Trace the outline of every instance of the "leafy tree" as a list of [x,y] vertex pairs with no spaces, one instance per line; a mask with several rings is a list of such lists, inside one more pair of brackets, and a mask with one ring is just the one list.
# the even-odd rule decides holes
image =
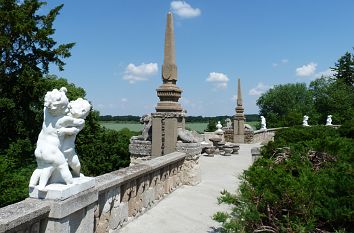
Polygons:
[[[29,179],[36,165],[33,154],[35,143],[43,121],[43,101],[45,93],[50,90],[64,86],[68,89],[67,95],[70,100],[85,96],[85,91],[64,79],[52,75],[42,76],[48,73],[49,65],[55,63],[61,71],[65,64],[62,59],[70,56],[70,51],[74,43],[58,45],[52,37],[54,30],[52,26],[55,19],[63,5],[50,10],[48,14],[42,15],[38,13],[40,9],[45,3],[37,0],[29,0],[19,3],[15,0],[0,0],[0,50],[1,54],[0,73],[0,185],[0,207],[22,200],[28,196],[28,185]],[[116,132],[104,129],[98,123],[98,112],[91,111],[86,121],[86,126],[77,139],[77,147],[84,172],[89,175],[96,175],[111,171],[129,165],[129,156],[128,149],[129,139],[132,134],[130,131]]]
[[267,120],[268,127],[272,127],[287,126],[297,125],[301,124],[303,116],[306,115],[310,116],[310,121],[316,121],[317,115],[314,109],[314,105],[313,100],[311,94],[304,83],[296,83],[294,84],[290,84],[278,85],[272,88],[265,93],[261,95],[257,102],[260,109],[260,115],[263,115]]
[[331,68],[335,73],[334,75],[337,80],[339,80],[343,81],[346,85],[354,87],[354,55],[348,52],[346,52],[345,55],[344,55],[339,58],[337,63],[335,63],[335,67]]
[[342,124],[347,120],[354,119],[354,88],[346,84],[343,80],[339,79],[336,80],[332,78],[328,77],[322,77],[311,82],[309,88],[312,94],[314,101],[314,106],[319,115],[319,123],[324,124],[326,119],[328,115],[333,115],[333,123],[338,124]]
[[49,64],[54,63],[62,70],[65,64],[62,59],[70,56],[70,50],[73,46],[73,43],[57,45],[57,42],[51,37],[54,33],[53,22],[58,14],[63,5],[54,8],[47,15],[42,15],[38,13],[39,9],[46,3],[35,0],[28,0],[20,4],[15,0],[0,0],[0,51],[1,55],[0,72],[0,114],[1,118],[0,135],[0,151],[3,151],[11,143],[15,143],[18,138],[29,138],[33,142],[38,132],[38,122],[34,122],[42,107],[40,101],[43,94],[43,89],[37,86],[43,74],[48,72]]

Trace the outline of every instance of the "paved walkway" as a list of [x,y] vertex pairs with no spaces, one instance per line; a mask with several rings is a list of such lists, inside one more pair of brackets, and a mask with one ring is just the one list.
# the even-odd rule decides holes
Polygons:
[[147,212],[122,228],[120,232],[127,233],[209,233],[214,232],[220,225],[211,218],[213,214],[219,211],[226,210],[228,206],[222,206],[217,204],[217,198],[223,189],[233,192],[237,189],[239,182],[237,178],[240,173],[251,165],[251,155],[250,150],[256,144],[241,144],[239,154],[227,157],[218,155],[213,157],[209,157],[201,156],[200,160],[202,176],[202,182],[195,186],[183,186],[172,193]]

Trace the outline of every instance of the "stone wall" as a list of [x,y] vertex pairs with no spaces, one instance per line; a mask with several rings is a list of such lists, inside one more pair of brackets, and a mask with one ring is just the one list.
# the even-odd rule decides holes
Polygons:
[[80,193],[63,201],[43,200],[29,198],[23,201],[0,209],[0,232],[71,232],[81,232],[86,233],[95,232],[99,233],[106,232],[117,232],[122,226],[143,213],[155,205],[164,197],[182,185],[193,183],[189,179],[194,176],[189,175],[190,162],[186,163],[186,154],[181,152],[176,152],[163,156],[126,168],[122,169],[96,177],[96,186],[93,188]]
[[276,131],[281,128],[271,128],[273,129],[262,130],[258,130],[254,131],[253,136],[252,143],[266,143],[270,141],[274,140],[274,136]]

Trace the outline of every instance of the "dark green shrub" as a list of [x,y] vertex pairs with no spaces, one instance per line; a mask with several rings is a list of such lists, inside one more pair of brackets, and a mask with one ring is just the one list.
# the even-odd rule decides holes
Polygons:
[[338,130],[341,136],[354,139],[354,118],[350,120],[344,122]]
[[210,119],[208,123],[207,128],[205,131],[208,132],[212,132],[216,131],[217,128],[216,127],[217,122],[216,119]]
[[237,195],[233,195],[226,192],[219,198],[219,202],[227,203],[233,206],[231,213],[219,213],[214,215],[214,219],[222,223],[225,232],[266,232],[317,232],[321,229],[332,232],[338,230],[345,232],[351,232],[354,221],[354,178],[353,174],[354,144],[352,140],[339,137],[335,130],[328,127],[311,128],[303,128],[287,129],[278,134],[274,142],[266,146],[262,152],[264,157],[255,162],[241,177],[242,182]]

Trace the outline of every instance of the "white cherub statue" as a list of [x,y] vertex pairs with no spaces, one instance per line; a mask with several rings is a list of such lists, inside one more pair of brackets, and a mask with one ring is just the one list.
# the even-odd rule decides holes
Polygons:
[[220,121],[218,121],[218,123],[216,125],[217,130],[214,132],[217,134],[223,134],[222,125]]
[[62,117],[57,123],[62,127],[58,131],[59,135],[63,135],[64,137],[62,143],[61,149],[69,165],[72,170],[72,175],[75,177],[79,177],[84,175],[80,174],[81,166],[78,156],[75,149],[75,140],[78,133],[83,129],[85,121],[84,120],[87,116],[91,110],[91,106],[89,102],[79,97],[76,101],[70,101],[68,105],[69,112],[67,116]]
[[[54,170],[57,170],[66,183],[66,184],[70,184],[73,182],[71,173],[64,155],[60,149],[61,143],[64,136],[60,136],[58,133],[61,127],[58,121],[67,114],[68,99],[66,96],[66,88],[63,87],[59,90],[55,89],[46,93],[44,101],[44,118],[41,131],[38,137],[37,144],[34,154],[37,162],[37,168],[33,173],[30,180],[29,186],[34,188],[38,183],[38,190],[44,190],[46,185]],[[72,132],[66,132],[74,134],[75,130]]]
[[261,130],[266,130],[267,129],[266,126],[266,120],[264,116],[261,116]]
[[332,126],[332,115],[328,115],[326,121],[326,126]]
[[310,126],[308,124],[308,120],[309,118],[306,114],[303,118],[303,122],[302,126]]

